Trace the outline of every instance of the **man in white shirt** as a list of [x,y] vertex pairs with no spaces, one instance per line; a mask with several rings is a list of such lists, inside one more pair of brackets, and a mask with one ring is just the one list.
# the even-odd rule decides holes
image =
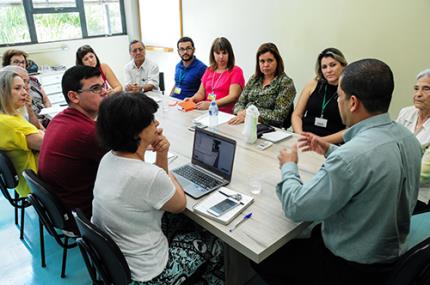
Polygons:
[[157,65],[149,60],[145,58],[145,47],[143,42],[136,40],[132,40],[129,46],[129,53],[133,59],[125,66],[125,90],[131,92],[145,92],[153,90],[158,90],[159,82],[159,69]]

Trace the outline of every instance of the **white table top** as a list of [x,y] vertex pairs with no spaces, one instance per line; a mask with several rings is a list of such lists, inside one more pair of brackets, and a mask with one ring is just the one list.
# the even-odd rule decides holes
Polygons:
[[[248,258],[257,263],[262,261],[290,240],[296,237],[307,227],[308,223],[296,223],[285,217],[280,203],[275,192],[275,187],[281,178],[277,156],[283,147],[290,146],[296,141],[296,136],[280,142],[263,151],[257,149],[258,140],[253,145],[246,144],[241,133],[243,128],[243,124],[236,126],[224,124],[219,126],[218,133],[236,140],[237,144],[232,180],[227,187],[233,190],[254,196],[255,202],[229,225],[225,226],[192,212],[192,207],[197,201],[187,196],[187,207],[186,214],[192,219]],[[169,97],[165,95],[165,101],[160,103],[160,108],[156,115],[171,145],[170,151],[178,154],[178,158],[168,167],[173,168],[191,161],[191,156],[194,134],[187,129],[191,124],[192,119],[206,113],[198,110],[185,113],[178,110],[173,106],[168,106]],[[311,152],[299,153],[299,168],[302,179],[307,180],[317,172],[324,160],[323,157]],[[251,194],[249,190],[249,180],[260,176],[262,184],[262,193],[258,195]],[[230,227],[241,219],[243,214],[253,212],[252,218],[242,224],[233,232],[229,232]]]

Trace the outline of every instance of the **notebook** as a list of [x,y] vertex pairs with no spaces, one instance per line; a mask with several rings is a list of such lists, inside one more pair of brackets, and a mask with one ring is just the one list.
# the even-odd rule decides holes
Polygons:
[[275,130],[277,131],[262,134],[261,138],[265,140],[270,141],[274,143],[281,141],[290,137],[292,137],[292,133],[286,131],[280,130]]
[[204,216],[214,220],[222,224],[227,225],[242,212],[253,203],[254,199],[252,196],[247,195],[240,193],[241,197],[240,201],[240,205],[227,212],[220,216],[216,216],[208,212],[208,209],[222,201],[227,197],[233,195],[238,194],[238,192],[229,189],[225,187],[222,187],[218,190],[213,192],[206,198],[193,206],[193,211],[194,211]]
[[201,128],[196,128],[195,131],[191,163],[179,167],[171,170],[183,188],[186,194],[196,199],[201,197],[221,187],[229,184],[231,180],[236,146],[236,141]]

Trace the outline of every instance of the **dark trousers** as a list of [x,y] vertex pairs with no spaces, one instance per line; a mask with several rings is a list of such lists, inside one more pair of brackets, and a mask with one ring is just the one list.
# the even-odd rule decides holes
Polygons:
[[393,268],[393,264],[374,264],[370,265],[351,262],[345,260],[332,254],[325,246],[321,236],[321,227],[317,225],[312,232],[311,238],[307,239],[300,239],[292,240],[265,260],[259,264],[253,264],[254,268],[261,278],[269,284],[284,284],[288,285],[295,284],[305,285],[306,284],[358,284],[363,285],[376,284],[380,285],[384,283],[389,274]]

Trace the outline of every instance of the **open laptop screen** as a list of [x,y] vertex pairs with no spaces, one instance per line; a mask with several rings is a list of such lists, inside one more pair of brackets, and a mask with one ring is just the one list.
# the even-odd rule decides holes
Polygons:
[[192,158],[192,163],[218,175],[229,181],[231,180],[236,144],[234,140],[211,132],[200,128],[196,128],[195,133]]

